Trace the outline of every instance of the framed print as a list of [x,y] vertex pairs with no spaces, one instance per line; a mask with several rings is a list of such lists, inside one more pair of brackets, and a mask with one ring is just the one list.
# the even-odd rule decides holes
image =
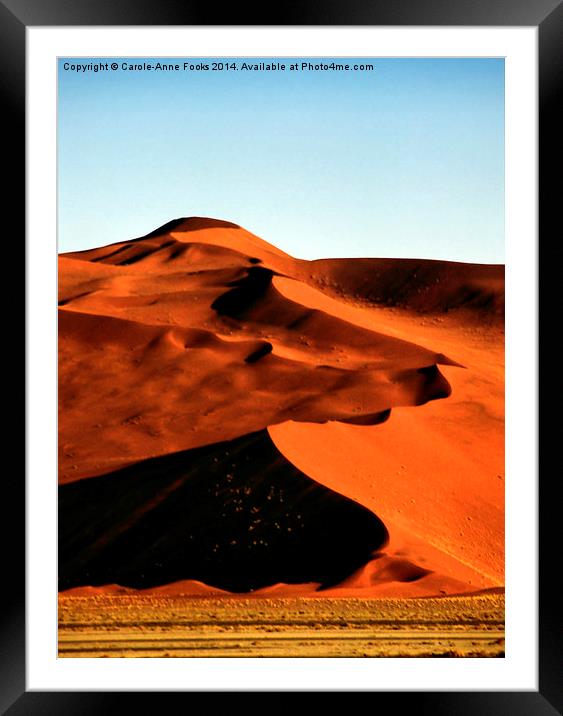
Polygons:
[[[16,172],[26,173],[26,552],[15,557],[13,599],[3,620],[2,707],[10,713],[93,712],[124,699],[153,699],[149,692],[255,692],[278,709],[297,691],[369,692],[435,713],[554,713],[562,710],[552,548],[555,535],[553,480],[539,479],[538,388],[538,229],[546,237],[557,199],[543,172],[553,167],[562,11],[554,0],[525,8],[500,2],[436,8],[353,6],[246,21],[245,13],[209,26],[206,13],[189,6],[63,6],[3,2],[4,91]],[[24,504],[22,485],[10,480],[10,505]],[[13,182],[15,206],[23,185]]]

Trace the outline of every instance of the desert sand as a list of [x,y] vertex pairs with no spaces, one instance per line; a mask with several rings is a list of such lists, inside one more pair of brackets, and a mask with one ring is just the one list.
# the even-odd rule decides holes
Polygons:
[[504,657],[504,595],[493,593],[432,599],[385,599],[371,600],[352,598],[252,597],[222,598],[180,597],[157,595],[118,595],[114,592],[95,596],[59,596],[59,656],[63,658],[122,657],[331,657],[335,658],[350,657]]
[[295,259],[235,224],[212,219],[192,218],[173,221],[143,238],[59,256],[59,585],[67,605],[88,598],[230,598],[235,594],[258,598],[397,599],[433,598],[503,588],[504,575],[504,267],[412,259]]

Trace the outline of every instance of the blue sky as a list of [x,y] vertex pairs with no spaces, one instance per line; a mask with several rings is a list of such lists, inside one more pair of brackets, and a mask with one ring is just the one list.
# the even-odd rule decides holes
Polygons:
[[[504,61],[500,59],[333,59],[339,63],[372,62],[374,71],[222,71],[134,72],[121,70],[122,58],[114,58],[120,70],[80,73],[63,70],[64,62],[113,62],[113,58],[59,59],[58,145],[59,159],[59,252],[78,250],[139,237],[175,217],[208,216],[235,222],[298,258],[312,258],[349,256],[434,258],[483,263],[504,263]],[[275,58],[262,60],[300,64],[304,59]],[[214,58],[189,59],[189,63],[212,62]],[[155,58],[133,58],[136,63],[155,62]],[[330,57],[310,61],[331,63]],[[184,58],[160,60],[183,63]]]

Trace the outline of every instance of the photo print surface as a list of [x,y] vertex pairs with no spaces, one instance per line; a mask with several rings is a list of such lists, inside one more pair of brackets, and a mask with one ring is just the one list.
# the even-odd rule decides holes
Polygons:
[[500,59],[304,57],[118,58],[58,59],[58,323],[59,488],[58,519],[59,657],[236,656],[257,657],[504,656],[504,61]]

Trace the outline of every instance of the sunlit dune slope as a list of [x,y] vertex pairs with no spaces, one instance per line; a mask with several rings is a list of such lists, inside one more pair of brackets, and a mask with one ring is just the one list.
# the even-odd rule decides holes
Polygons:
[[365,329],[330,310],[313,309],[283,294],[276,284],[302,265],[244,230],[200,220],[188,220],[148,238],[60,257],[59,369],[60,451],[59,472],[61,483],[92,476],[138,460],[229,439],[289,420],[316,422],[335,420],[364,424],[379,424],[393,407],[418,405],[449,395],[450,387],[436,366],[452,363],[444,354],[377,331]]
[[287,296],[308,306],[338,313],[352,323],[396,337],[426,342],[454,357],[466,367],[462,370],[446,366],[442,369],[454,387],[447,401],[433,401],[420,410],[395,410],[388,421],[376,427],[360,427],[333,422],[322,425],[288,422],[268,428],[274,441],[285,455],[311,477],[371,507],[388,526],[391,538],[387,551],[402,556],[478,587],[498,586],[504,583],[504,339],[502,325],[478,327],[463,314],[435,314],[428,316],[402,310],[361,307],[338,301],[296,281],[280,278],[278,288]]

